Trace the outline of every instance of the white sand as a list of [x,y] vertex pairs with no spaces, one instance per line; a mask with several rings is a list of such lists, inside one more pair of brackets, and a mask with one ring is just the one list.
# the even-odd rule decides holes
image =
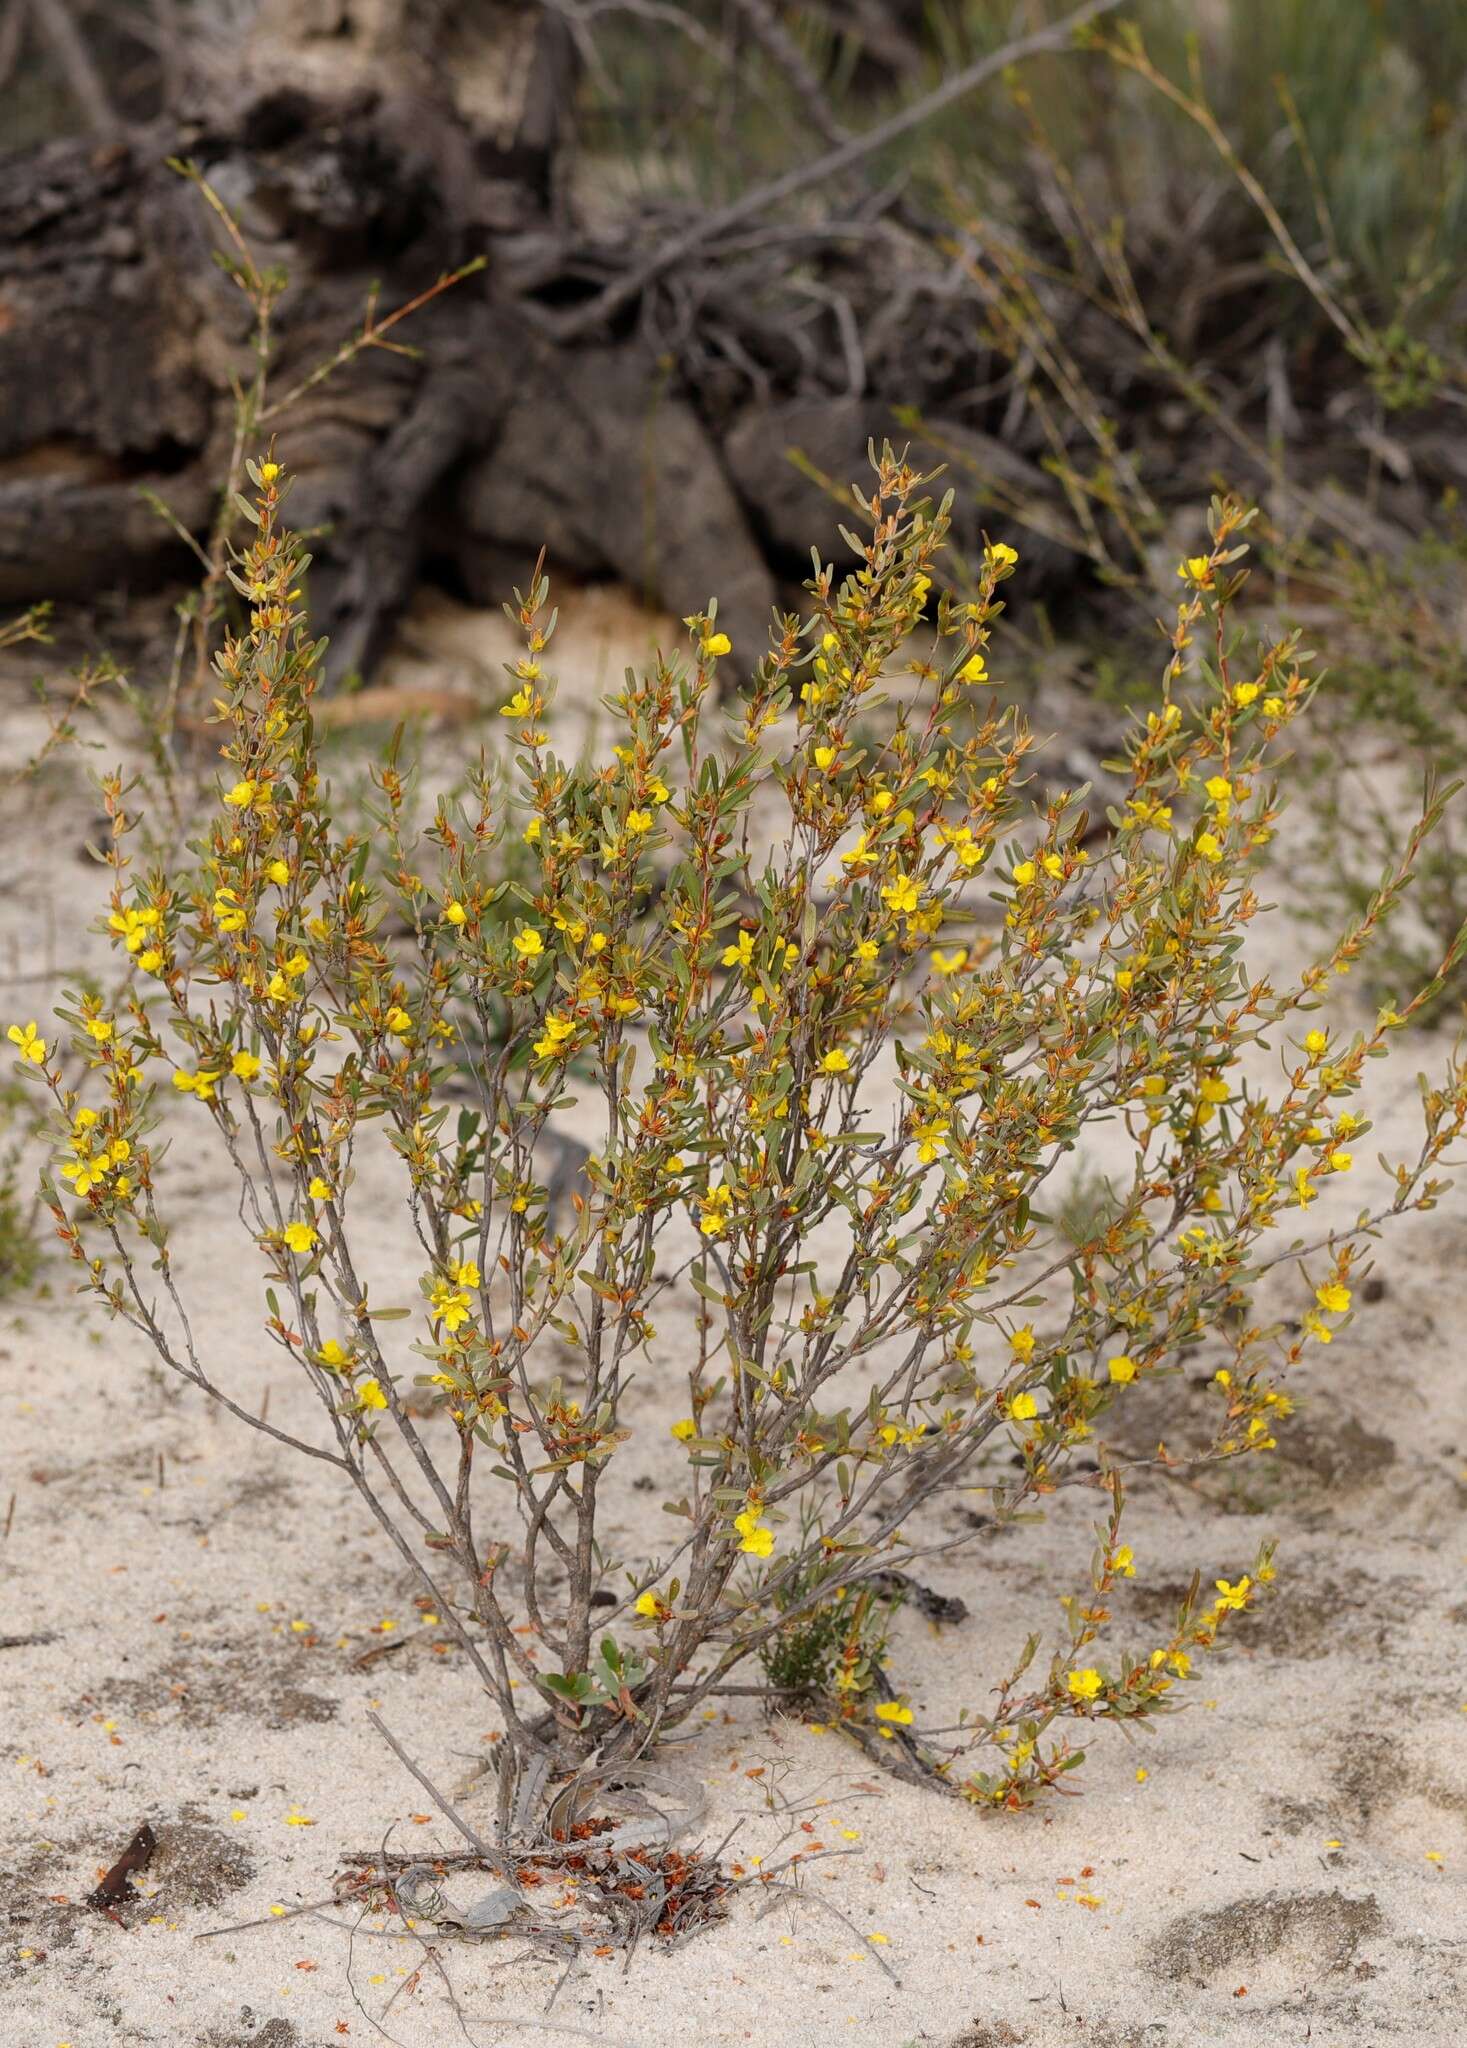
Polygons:
[[[1467,1383],[1467,1210],[1449,1207],[1396,1231],[1380,1252],[1386,1293],[1301,1375],[1281,1455],[1192,1486],[1153,1477],[1134,1485],[1127,1532],[1139,1562],[1118,1639],[1149,1641],[1191,1573],[1246,1570],[1262,1535],[1281,1538],[1279,1592],[1185,1691],[1188,1707],[1134,1746],[1101,1727],[1073,1796],[1015,1818],[990,1818],[875,1774],[849,1744],[741,1703],[663,1759],[673,1779],[707,1794],[706,1840],[743,1823],[730,1855],[749,1867],[787,1832],[767,1803],[801,1806],[826,1846],[855,1852],[807,1875],[804,1898],[765,1913],[747,1892],[727,1922],[676,1952],[582,1961],[544,2014],[557,1970],[506,1945],[440,1947],[474,2043],[590,2038],[651,2048],[1051,2044],[1158,2048],[1459,2042],[1467,2031]],[[443,1985],[415,1945],[338,1917],[271,1920],[271,1908],[324,1899],[345,1852],[377,1842],[389,1825],[424,1850],[453,1843],[364,1718],[372,1704],[440,1784],[457,1782],[495,1722],[464,1661],[431,1630],[363,1672],[353,1664],[384,1621],[413,1630],[417,1590],[336,1478],[166,1383],[132,1334],[77,1305],[59,1258],[31,1298],[0,1311],[0,1516],[14,1493],[13,1527],[0,1548],[0,1635],[52,1638],[0,1651],[7,1984],[0,2035],[7,2048],[108,2048],[124,2043],[315,2048],[340,2040],[388,2039],[415,2047],[463,2040]],[[939,1635],[908,1614],[896,1629],[892,1673],[935,1722],[983,1691],[1086,1567],[1096,1500],[1077,1494],[1050,1520],[933,1568],[933,1584],[968,1601],[970,1620]],[[0,1023],[49,1011],[37,970],[101,960],[97,942],[72,937],[100,882],[77,855],[91,812],[74,770],[0,804]],[[221,1161],[206,1144],[176,1149],[168,1169],[182,1265],[208,1278],[199,1336],[223,1383],[282,1426],[313,1427],[308,1396],[258,1334],[261,1299]],[[646,1390],[613,1496],[613,1532],[632,1556],[663,1539],[660,1494],[633,1491],[682,1405],[682,1372]],[[145,1817],[161,1841],[131,1932],[77,1905]],[[1446,1048],[1429,1041],[1375,1070],[1376,1150],[1413,1149],[1415,1064],[1436,1065]],[[373,1269],[405,1276],[390,1172],[369,1183]],[[0,686],[6,750],[37,731],[13,664]],[[668,1359],[678,1358],[693,1299],[657,1317]],[[827,1906],[875,1937],[895,1982]],[[260,1917],[268,1924],[204,1942],[206,1930]]]

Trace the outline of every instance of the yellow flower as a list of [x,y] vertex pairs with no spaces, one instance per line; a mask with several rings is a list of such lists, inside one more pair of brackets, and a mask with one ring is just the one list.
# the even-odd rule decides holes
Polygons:
[[245,778],[238,781],[224,796],[224,801],[227,805],[242,810],[248,809],[254,802],[257,792],[257,784],[253,779]]
[[1316,1291],[1316,1298],[1321,1308],[1330,1313],[1344,1313],[1349,1309],[1351,1302],[1351,1289],[1339,1283],[1333,1282],[1320,1286]]
[[1067,1688],[1072,1697],[1086,1701],[1095,1699],[1103,1689],[1103,1680],[1099,1671],[1092,1667],[1073,1669],[1067,1675]]
[[385,1410],[388,1406],[388,1399],[376,1376],[369,1376],[360,1383],[356,1390],[357,1398],[361,1407],[370,1410]]
[[721,965],[728,966],[748,967],[751,963],[753,951],[753,935],[747,931],[742,931],[735,942],[724,949],[721,956]]
[[1252,704],[1260,694],[1261,686],[1253,681],[1235,685],[1232,693],[1234,702],[1240,707],[1246,708]]
[[308,1187],[308,1193],[313,1200],[323,1201],[330,1199],[333,1190],[321,1176],[317,1175],[312,1177]]
[[698,1435],[698,1424],[691,1418],[683,1418],[671,1425],[670,1432],[675,1439],[681,1442],[689,1442]]
[[1111,1560],[1112,1569],[1124,1576],[1129,1577],[1135,1576],[1133,1547],[1126,1545],[1121,1545],[1113,1552]]
[[1170,806],[1144,799],[1132,798],[1127,800],[1127,807],[1130,814],[1123,822],[1122,830],[1155,828],[1164,831],[1170,827],[1173,813]]
[[472,1313],[472,1303],[468,1293],[439,1278],[433,1285],[429,1299],[430,1312],[452,1334],[470,1320]]
[[1216,837],[1211,832],[1205,831],[1198,835],[1194,843],[1196,852],[1209,862],[1215,863],[1222,858],[1222,848]]
[[830,746],[818,746],[814,751],[814,758],[816,766],[823,772],[828,771],[833,765],[836,759],[836,749]]
[[1013,881],[1021,887],[1026,887],[1032,884],[1037,878],[1037,871],[1034,861],[1025,860],[1017,863],[1013,870]]
[[1180,578],[1191,582],[1199,588],[1210,587],[1213,581],[1213,572],[1209,557],[1202,555],[1186,558],[1178,568],[1177,573]]
[[283,1234],[285,1243],[292,1252],[298,1255],[307,1255],[318,1243],[318,1233],[312,1224],[303,1220],[296,1220],[286,1226]]
[[411,1036],[414,1028],[411,1016],[405,1009],[398,1005],[393,1005],[388,1011],[384,1020],[386,1028],[390,1033],[406,1038]]
[[1208,779],[1204,786],[1207,796],[1216,807],[1225,808],[1233,796],[1232,786],[1228,778],[1220,775]]
[[459,928],[467,921],[467,912],[463,904],[456,900],[451,900],[445,905],[444,920]]
[[1019,558],[1017,550],[1004,542],[988,543],[985,549],[985,558],[987,562],[999,568],[1010,567],[1016,564]]
[[653,827],[654,820],[651,812],[644,809],[633,809],[627,815],[626,826],[628,831],[640,835],[649,832]]
[[969,956],[967,948],[958,948],[948,954],[934,947],[930,957],[934,971],[943,976],[949,976],[959,972],[966,964]]
[[931,1117],[914,1125],[911,1135],[918,1145],[918,1160],[921,1165],[933,1164],[941,1152],[950,1127],[948,1120],[940,1117]]
[[172,1075],[172,1083],[180,1092],[194,1094],[199,1101],[210,1101],[214,1095],[214,1084],[219,1077],[218,1070],[201,1070],[191,1073],[177,1068]]
[[1036,1342],[1032,1326],[1025,1325],[1010,1333],[1009,1342],[1016,1357],[1027,1363],[1033,1356]]
[[965,873],[971,873],[984,864],[988,856],[989,848],[973,841],[965,829],[965,834],[955,846],[957,861]]
[[277,479],[280,473],[280,465],[272,461],[267,461],[259,466],[259,474],[262,481],[267,484],[272,483]]
[[663,1610],[662,1604],[654,1593],[648,1591],[640,1595],[634,1605],[634,1611],[640,1616],[655,1619],[659,1618]]
[[231,1070],[234,1077],[247,1083],[257,1077],[261,1069],[261,1063],[257,1056],[246,1050],[240,1050],[232,1057]]
[[514,935],[512,943],[515,951],[525,960],[536,959],[544,953],[544,943],[540,932],[532,927],[527,927]]
[[575,1030],[574,1022],[551,1012],[546,1018],[544,1035],[533,1046],[534,1053],[540,1058],[563,1057],[569,1052],[569,1041]]
[[874,865],[876,857],[867,847],[867,835],[863,832],[850,852],[840,855],[842,866],[852,873],[859,873]]
[[1247,1606],[1252,1588],[1251,1578],[1245,1574],[1235,1585],[1219,1578],[1215,1583],[1219,1596],[1215,1606],[1219,1610],[1241,1611]]
[[290,878],[290,869],[286,860],[277,858],[269,863],[265,871],[268,879],[277,886],[284,887],[288,885]]
[[772,1554],[774,1547],[774,1532],[763,1524],[757,1509],[747,1509],[735,1518],[734,1526],[741,1539],[741,1550],[745,1553],[761,1557],[767,1557]]
[[537,816],[530,819],[522,836],[524,843],[532,845],[538,843],[542,835],[542,820]]
[[44,1064],[48,1049],[46,1040],[38,1034],[37,1026],[33,1020],[22,1026],[13,1024],[8,1028],[7,1039],[18,1048],[18,1057],[38,1065]]
[[525,720],[531,719],[536,716],[541,703],[529,685],[523,685],[500,710],[498,715],[507,718]]
[[914,1719],[913,1710],[904,1703],[895,1701],[884,1701],[875,1707],[875,1716],[878,1721],[895,1726],[911,1726]]
[[838,1048],[826,1053],[821,1062],[821,1072],[831,1075],[839,1075],[849,1071],[849,1060],[844,1052]]
[[1226,1103],[1230,1098],[1231,1090],[1226,1080],[1216,1075],[1206,1075],[1199,1084],[1199,1093],[1203,1101],[1212,1104]]
[[1124,1384],[1132,1382],[1136,1378],[1138,1369],[1135,1361],[1127,1354],[1121,1354],[1109,1360],[1107,1369],[1111,1383]]
[[974,653],[964,664],[958,673],[958,680],[963,683],[976,685],[988,680],[988,674],[982,653]]
[[121,912],[112,912],[107,919],[108,928],[123,938],[126,949],[130,954],[136,954],[142,946],[146,933],[159,923],[159,914],[156,909],[149,907],[141,909],[126,908]]
[[1021,1392],[1012,1398],[1009,1404],[1009,1414],[1015,1421],[1027,1421],[1035,1418],[1037,1414],[1037,1405],[1033,1396],[1026,1392]]
[[339,1370],[349,1364],[351,1354],[334,1338],[326,1341],[321,1347],[317,1355],[319,1363],[333,1370]]
[[705,657],[714,658],[722,657],[731,653],[731,641],[725,633],[717,632],[705,639],[702,644],[702,650]]
[[918,910],[920,902],[920,890],[917,880],[899,872],[881,890],[881,898],[893,912],[910,916]]
[[1307,1033],[1304,1042],[1306,1052],[1314,1059],[1322,1057],[1328,1048],[1329,1035],[1326,1030],[1316,1028]]

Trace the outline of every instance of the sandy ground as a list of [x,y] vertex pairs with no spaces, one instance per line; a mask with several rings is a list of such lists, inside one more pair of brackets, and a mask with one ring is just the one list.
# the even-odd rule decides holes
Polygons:
[[[427,1850],[453,1842],[366,1721],[374,1706],[440,1784],[453,1785],[482,1752],[494,1718],[463,1659],[417,1613],[417,1590],[335,1478],[166,1382],[137,1339],[76,1304],[60,1261],[0,1313],[0,1516],[14,1499],[0,1554],[0,1850],[5,1866],[2,2042],[15,2048],[304,2048],[385,2038],[411,2048],[583,2038],[641,2048],[936,2043],[942,2048],[1181,2048],[1460,2042],[1467,2008],[1467,1426],[1465,1211],[1447,1206],[1381,1246],[1378,1295],[1294,1385],[1301,1405],[1277,1456],[1194,1485],[1156,1477],[1134,1487],[1128,1532],[1139,1562],[1118,1636],[1142,1644],[1174,1607],[1193,1568],[1236,1575],[1267,1533],[1280,1538],[1280,1586],[1147,1742],[1100,1729],[1076,1795],[1017,1818],[989,1818],[877,1775],[844,1740],[737,1702],[661,1759],[670,1781],[707,1802],[701,1833],[750,1868],[786,1835],[790,1806],[842,1855],[771,1911],[745,1893],[728,1921],[674,1953],[586,1959],[549,2000],[558,1972],[514,1943],[443,1951],[461,2015],[410,1936],[292,1909],[326,1897],[343,1855],[396,1832]],[[1049,1520],[933,1568],[932,1584],[967,1601],[970,1619],[943,1632],[904,1614],[893,1637],[893,1671],[928,1721],[976,1699],[1085,1568],[1096,1504],[1077,1495]],[[0,803],[0,1021],[46,1015],[57,975],[102,958],[80,928],[101,890],[82,850],[95,813],[75,767]],[[203,1147],[173,1155],[177,1256],[199,1285],[201,1345],[232,1392],[285,1427],[311,1427],[307,1396],[256,1333],[262,1308],[221,1163]],[[639,1489],[682,1402],[678,1350],[694,1305],[686,1294],[660,1322],[669,1384],[648,1386],[612,1497],[612,1534],[631,1557],[660,1541],[659,1492]],[[500,628],[439,603],[409,633],[399,680],[453,671],[482,702]],[[569,688],[607,687],[642,630],[617,600],[599,597],[561,653]],[[78,1904],[144,1818],[161,1845],[125,1929]],[[1414,1047],[1376,1074],[1377,1149],[1415,1149]],[[372,1269],[410,1284],[389,1170],[369,1183]],[[18,758],[39,730],[15,661],[0,677],[0,758]],[[363,1652],[406,1637],[406,1645],[361,1668]]]

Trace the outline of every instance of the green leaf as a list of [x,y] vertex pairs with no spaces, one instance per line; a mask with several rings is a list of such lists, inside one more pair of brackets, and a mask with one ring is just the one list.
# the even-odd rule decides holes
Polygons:
[[582,1672],[574,1674],[546,1674],[542,1681],[546,1688],[558,1696],[576,1704],[583,1704],[595,1697],[597,1688],[589,1673]]

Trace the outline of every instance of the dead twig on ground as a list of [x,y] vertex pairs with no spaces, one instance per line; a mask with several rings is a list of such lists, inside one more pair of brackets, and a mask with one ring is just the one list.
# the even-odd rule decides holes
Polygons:
[[367,1717],[406,1769],[425,1791],[456,1830],[482,1858],[488,1859],[491,1854],[489,1847],[408,1755],[377,1713],[369,1711]]

